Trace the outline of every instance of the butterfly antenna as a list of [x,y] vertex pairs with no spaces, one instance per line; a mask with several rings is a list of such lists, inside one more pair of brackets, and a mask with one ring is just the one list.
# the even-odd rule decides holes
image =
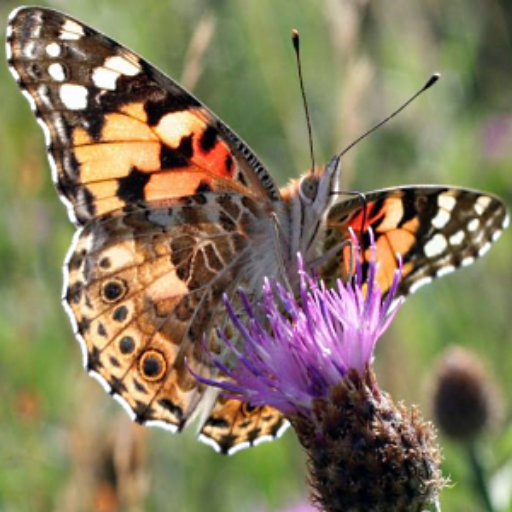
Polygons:
[[297,67],[300,86],[303,102],[308,131],[309,142],[311,159],[312,165],[312,169],[315,169],[315,164],[313,142],[312,130],[305,90],[302,72],[302,68],[300,54],[300,40],[298,31],[295,29],[293,29],[292,34],[292,41],[296,56]]
[[339,153],[338,157],[340,158],[352,148],[376,130],[385,124],[397,115],[403,110],[420,95],[432,86],[438,81],[440,77],[440,73],[434,73],[423,87],[391,114],[376,125],[363,134],[350,144],[343,150]]

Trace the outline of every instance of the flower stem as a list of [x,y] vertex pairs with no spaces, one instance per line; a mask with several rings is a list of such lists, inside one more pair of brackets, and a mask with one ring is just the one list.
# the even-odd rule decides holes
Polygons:
[[475,490],[479,496],[487,512],[495,512],[494,506],[493,506],[485,474],[485,470],[481,455],[477,447],[475,442],[469,442],[467,445],[467,453],[476,487]]

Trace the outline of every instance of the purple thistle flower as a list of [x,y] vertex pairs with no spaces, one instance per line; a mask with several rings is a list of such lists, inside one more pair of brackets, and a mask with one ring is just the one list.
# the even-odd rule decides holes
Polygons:
[[248,318],[244,323],[228,299],[224,298],[229,317],[240,334],[243,348],[236,348],[223,330],[218,332],[219,337],[235,356],[235,365],[230,369],[220,357],[211,355],[212,363],[231,380],[214,380],[196,376],[203,383],[221,388],[227,396],[245,401],[254,406],[271,405],[287,415],[298,413],[309,415],[314,401],[328,396],[330,390],[353,369],[363,377],[367,367],[371,366],[377,341],[393,320],[401,300],[393,301],[400,278],[400,269],[396,271],[390,291],[384,300],[376,279],[377,265],[374,246],[373,255],[369,264],[367,279],[363,284],[363,268],[357,263],[354,277],[346,284],[339,279],[331,290],[322,282],[316,282],[305,270],[302,258],[298,256],[300,287],[299,298],[278,282],[265,281],[262,300],[254,310],[244,290],[239,291],[243,313]]
[[225,380],[195,376],[201,383],[221,388],[226,396],[246,401],[253,406],[267,405],[277,408],[287,416],[308,456],[308,470],[313,504],[325,512],[406,512],[419,512],[437,502],[439,491],[445,484],[440,471],[440,454],[432,426],[422,420],[417,408],[406,409],[402,403],[395,404],[389,395],[379,389],[372,367],[376,343],[394,318],[401,300],[394,297],[400,280],[401,268],[396,271],[389,293],[384,298],[376,279],[378,267],[373,235],[370,231],[372,256],[365,274],[360,263],[358,243],[354,236],[355,274],[346,284],[339,279],[331,290],[307,273],[299,255],[299,298],[279,283],[266,280],[261,300],[253,306],[245,292],[241,291],[236,307],[224,297],[228,315],[237,333],[232,339],[222,329],[217,334],[228,350],[228,356],[208,355]]

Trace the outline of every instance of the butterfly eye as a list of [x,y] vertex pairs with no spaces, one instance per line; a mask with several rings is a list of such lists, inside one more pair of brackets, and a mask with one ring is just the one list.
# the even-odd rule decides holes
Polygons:
[[318,188],[318,179],[309,176],[302,179],[299,190],[300,196],[303,201],[308,204],[312,203],[316,197]]

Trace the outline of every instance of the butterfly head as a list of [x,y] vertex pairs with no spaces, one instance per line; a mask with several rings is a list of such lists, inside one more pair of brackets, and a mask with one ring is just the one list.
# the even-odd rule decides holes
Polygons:
[[341,166],[339,157],[335,156],[326,166],[319,168],[314,168],[304,175],[299,182],[295,182],[296,191],[294,195],[292,222],[294,226],[293,232],[295,233],[291,247],[292,255],[296,255],[299,250],[307,262],[309,260],[308,253],[317,246],[316,242],[321,233],[322,220],[335,198],[332,192],[337,190]]
[[319,168],[312,169],[301,178],[298,191],[301,203],[305,212],[305,217],[307,218],[309,209],[309,214],[317,215],[323,215],[328,205],[332,202],[333,192],[337,187],[341,168],[339,156],[335,156],[326,166]]

